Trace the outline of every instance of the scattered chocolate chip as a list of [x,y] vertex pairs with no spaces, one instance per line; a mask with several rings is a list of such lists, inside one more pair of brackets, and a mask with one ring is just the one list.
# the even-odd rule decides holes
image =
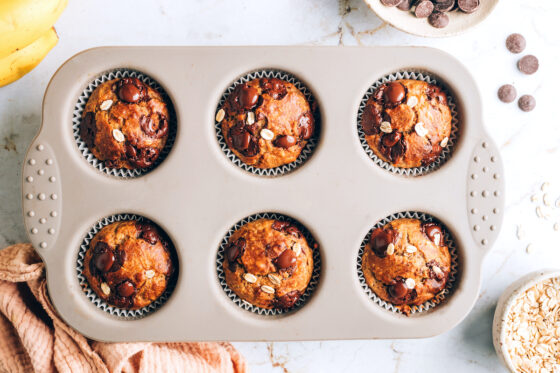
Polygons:
[[225,249],[225,253],[228,260],[231,263],[235,262],[243,253],[245,249],[246,245],[246,240],[243,238],[239,238],[234,242],[230,243],[228,247]]
[[403,278],[398,278],[393,281],[393,283],[387,286],[387,291],[389,296],[395,300],[401,300],[406,297],[409,291],[408,287],[406,286],[405,281]]
[[506,85],[501,86],[498,91],[498,97],[502,102],[506,103],[510,103],[514,101],[516,97],[517,93],[515,88],[514,86],[509,84],[504,84]]
[[285,230],[285,228],[289,226],[290,225],[288,222],[284,222],[276,220],[272,223],[271,228],[274,230],[280,231],[281,232]]
[[259,97],[258,90],[255,88],[246,84],[236,86],[236,92],[234,92],[234,101],[236,102],[239,109],[249,110],[253,108],[257,104]]
[[518,103],[519,108],[523,111],[526,112],[532,111],[535,107],[536,105],[536,101],[534,97],[530,95],[524,95],[519,98]]
[[122,78],[117,84],[117,93],[119,98],[123,101],[130,103],[135,103],[143,99],[147,91],[146,87],[143,82],[136,78]]
[[285,233],[292,236],[296,238],[300,238],[301,237],[301,233],[298,228],[292,225],[290,225],[285,229]]
[[134,284],[130,281],[126,281],[122,282],[117,288],[117,292],[120,296],[125,297],[129,297],[134,294],[135,290],[136,290]]
[[514,33],[510,35],[509,35],[506,40],[506,48],[512,53],[516,53],[514,54],[520,53],[525,49],[526,45],[526,41],[523,35],[522,35],[518,33]]
[[411,8],[415,0],[402,0],[397,6],[398,9],[405,11],[409,11]]
[[381,2],[383,5],[391,7],[397,6],[404,0],[381,0]]
[[423,223],[422,228],[425,233],[428,237],[433,242],[440,247],[443,243],[443,233],[441,227],[435,223],[434,223],[428,222],[430,223]]
[[286,270],[292,267],[296,264],[297,260],[297,258],[293,250],[289,249],[285,249],[274,261],[275,266],[280,270]]
[[288,148],[296,144],[296,138],[292,136],[288,135],[282,135],[284,136],[279,136],[275,141],[275,145],[278,147],[284,148]]
[[455,6],[456,4],[456,0],[435,0],[434,3],[434,7],[435,11],[442,12],[448,12],[452,10]]
[[433,27],[438,28],[442,28],[446,27],[449,23],[449,18],[445,13],[437,11],[435,11],[428,17],[428,21]]
[[416,8],[414,12],[417,18],[426,18],[432,13],[434,9],[434,5],[431,1],[427,0],[421,0],[416,6]]
[[128,160],[133,166],[141,168],[145,168],[151,166],[155,162],[159,155],[159,150],[155,148],[150,147],[142,148],[137,148],[132,145],[128,143],[125,145],[125,149]]
[[301,292],[297,290],[293,290],[293,291],[287,293],[281,296],[277,297],[276,301],[275,302],[275,307],[284,309],[288,309],[294,306],[295,304],[301,296]]
[[80,136],[82,139],[90,149],[94,146],[95,138],[97,131],[95,119],[95,115],[91,112],[87,112],[83,118],[82,122],[80,125]]
[[480,4],[480,0],[458,0],[457,3],[459,9],[466,13],[471,13],[475,12],[478,8]]
[[368,103],[365,107],[362,114],[362,118],[361,122],[363,131],[364,131],[365,135],[373,135],[379,133],[379,127],[383,119],[382,115],[378,108],[372,103]]
[[382,142],[384,146],[388,147],[392,147],[398,143],[402,136],[400,132],[396,131],[393,131],[393,132],[389,134],[385,134],[382,139]]
[[115,262],[115,256],[112,251],[108,250],[104,250],[100,252],[96,254],[95,253],[93,259],[95,267],[95,268],[101,272],[109,272],[109,271]]
[[149,136],[158,139],[164,137],[168,132],[168,123],[167,118],[161,115],[158,116],[158,122],[154,121],[150,116],[141,115],[139,121],[140,126],[143,132]]
[[519,70],[523,73],[529,75],[534,73],[538,70],[539,66],[539,62],[537,58],[533,55],[526,55],[519,60],[517,65]]
[[259,152],[259,146],[258,141],[255,137],[251,137],[251,139],[248,148],[242,153],[245,155],[251,157],[256,156]]
[[301,115],[298,121],[299,125],[299,135],[302,139],[307,140],[311,138],[313,134],[314,130],[314,120],[312,114],[308,111]]
[[395,107],[402,103],[406,96],[406,90],[404,86],[400,83],[396,82],[390,82],[387,86],[384,92],[384,99],[386,104],[391,107]]
[[387,246],[394,241],[395,235],[394,230],[385,230],[381,228],[376,228],[372,233],[370,239],[370,246],[372,250],[377,256],[382,258],[386,256]]
[[153,245],[157,243],[159,239],[159,235],[156,228],[150,225],[145,224],[142,228],[141,238]]
[[239,123],[230,129],[229,134],[231,137],[233,147],[238,150],[241,151],[248,149],[250,143],[251,137],[250,133],[244,128],[243,123]]
[[280,100],[284,98],[287,94],[287,89],[285,84],[283,80],[275,78],[263,78],[259,81],[264,92],[269,94],[272,98],[276,100]]

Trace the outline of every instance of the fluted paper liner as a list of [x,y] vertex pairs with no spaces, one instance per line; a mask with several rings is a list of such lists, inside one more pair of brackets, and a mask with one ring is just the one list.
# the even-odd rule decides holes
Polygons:
[[[360,142],[365,152],[377,165],[390,172],[407,176],[419,176],[424,175],[436,170],[444,164],[452,155],[454,146],[459,135],[459,115],[454,97],[447,88],[428,73],[423,72],[405,71],[400,71],[385,76],[374,83],[367,91],[362,100],[358,111],[357,124],[357,128]],[[447,146],[442,151],[439,157],[433,162],[426,166],[411,168],[402,168],[396,167],[378,157],[372,150],[366,140],[364,131],[361,124],[363,111],[368,100],[372,95],[383,83],[404,79],[418,80],[433,84],[441,88],[447,96],[448,104],[451,112],[452,120],[452,127]]]
[[[239,221],[233,226],[229,230],[222,240],[218,249],[216,261],[218,279],[222,288],[230,300],[231,300],[239,307],[243,309],[259,315],[274,316],[283,315],[294,311],[302,307],[305,303],[312,295],[319,282],[321,269],[321,259],[319,247],[314,247],[316,242],[310,232],[300,223],[294,219],[284,215],[275,213],[259,213],[247,217]],[[293,307],[286,309],[268,309],[255,306],[236,295],[228,286],[226,282],[223,264],[225,259],[224,251],[232,234],[246,224],[263,218],[289,222],[298,228],[307,241],[308,245],[313,251],[313,272],[309,283],[305,291]]]
[[456,280],[458,268],[458,256],[455,241],[445,226],[440,221],[429,215],[424,213],[407,211],[393,214],[376,223],[369,231],[362,242],[358,253],[357,264],[358,279],[363,290],[370,299],[378,305],[389,311],[396,313],[403,314],[395,305],[380,298],[375,293],[367,284],[362,269],[362,258],[372,233],[377,228],[381,228],[391,221],[404,218],[417,219],[423,222],[431,222],[438,223],[441,227],[444,235],[445,241],[448,247],[451,259],[450,271],[448,281],[445,288],[432,299],[420,305],[411,306],[410,314],[419,314],[435,307],[443,302],[448,296],[452,294]]

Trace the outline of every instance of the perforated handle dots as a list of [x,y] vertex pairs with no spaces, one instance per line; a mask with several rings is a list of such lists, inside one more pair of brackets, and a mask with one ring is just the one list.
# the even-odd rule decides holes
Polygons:
[[503,169],[497,148],[490,140],[484,140],[476,145],[472,154],[468,169],[467,184],[467,203],[469,222],[474,240],[481,248],[490,248],[497,237],[501,223],[503,214],[504,189],[503,176]]
[[42,249],[46,249],[53,246],[60,224],[60,218],[59,214],[61,203],[60,198],[61,190],[59,182],[59,171],[51,148],[43,142],[39,142],[32,145],[28,150],[23,169],[23,187],[22,185],[24,219],[30,239],[35,248]]

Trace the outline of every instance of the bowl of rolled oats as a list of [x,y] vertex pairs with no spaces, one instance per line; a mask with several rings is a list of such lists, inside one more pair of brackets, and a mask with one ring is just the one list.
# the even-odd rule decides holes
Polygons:
[[498,301],[493,322],[493,341],[497,354],[510,371],[515,373],[544,372],[560,372],[560,270],[541,270],[527,275],[516,281],[506,289]]

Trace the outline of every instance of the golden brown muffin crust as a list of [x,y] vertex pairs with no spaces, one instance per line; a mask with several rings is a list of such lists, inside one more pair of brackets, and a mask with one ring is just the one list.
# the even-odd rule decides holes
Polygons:
[[93,238],[85,255],[84,268],[83,272],[90,286],[98,296],[110,304],[122,308],[134,310],[147,306],[161,296],[167,287],[174,270],[168,242],[157,228],[151,223],[131,221],[122,221],[113,223],[102,228]]
[[161,95],[155,90],[136,78],[123,78],[108,81],[101,84],[95,89],[88,100],[82,116],[82,122],[80,126],[80,136],[97,159],[105,162],[108,167],[132,169],[149,167],[156,161],[168,138],[169,126],[169,114],[168,109]]
[[274,308],[290,309],[305,291],[310,281],[313,270],[313,253],[302,233],[294,226],[288,223],[269,219],[260,219],[244,225],[231,235],[225,250],[224,266],[227,285],[242,299],[256,306],[269,309]]
[[286,81],[274,78],[259,78],[237,86],[229,96],[222,108],[225,112],[225,117],[221,123],[223,134],[228,147],[246,164],[259,168],[273,168],[295,161],[315,131],[315,123],[310,106],[304,94],[294,85]]
[[392,221],[383,227],[374,230],[363,254],[362,270],[367,284],[380,298],[398,307],[403,313],[408,314],[412,305],[419,305],[433,298],[446,287],[450,272],[451,258],[440,224],[422,222],[417,219],[398,219]]
[[452,118],[446,95],[439,87],[422,81],[412,80],[398,80],[380,86],[368,100],[364,109],[361,122],[367,143],[378,157],[396,167],[407,168],[426,166],[432,163],[436,160],[447,145],[452,129]]

